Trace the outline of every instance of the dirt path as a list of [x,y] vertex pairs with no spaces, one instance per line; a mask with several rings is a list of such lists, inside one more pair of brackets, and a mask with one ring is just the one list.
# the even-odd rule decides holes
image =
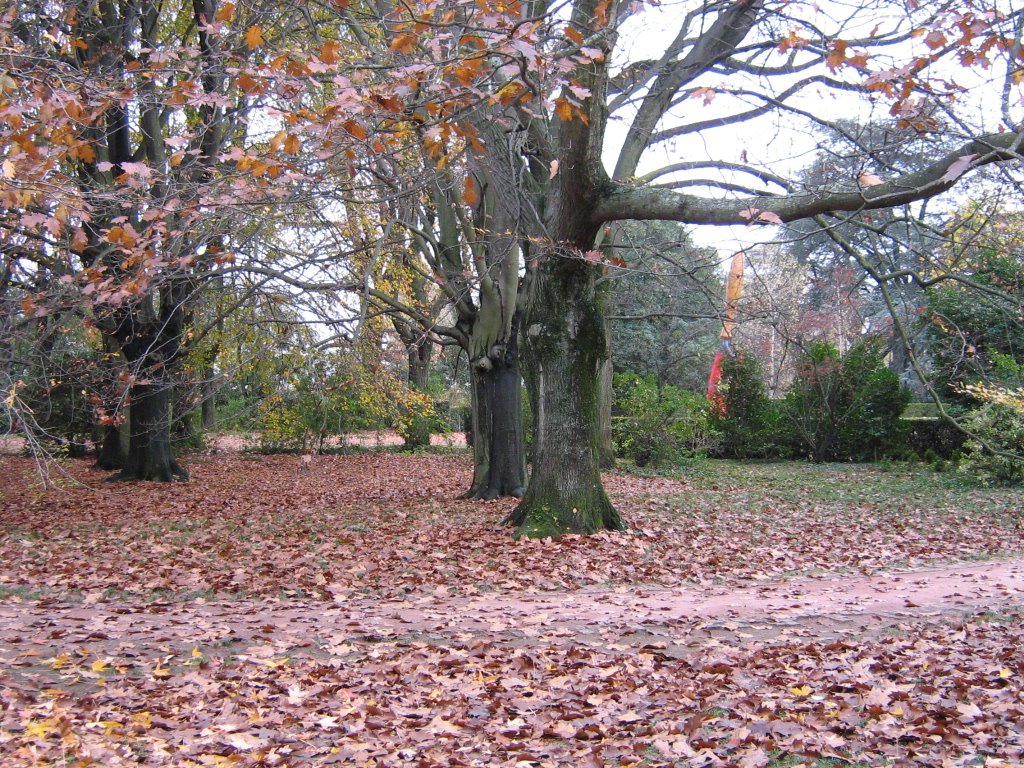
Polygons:
[[825,639],[846,635],[873,634],[902,623],[950,621],[970,612],[1012,610],[1024,606],[1024,557],[956,564],[924,570],[878,574],[798,578],[736,586],[721,586],[463,597],[435,594],[404,601],[346,600],[331,604],[290,600],[65,604],[45,601],[0,604],[0,655],[8,660],[25,654],[42,657],[71,647],[87,646],[94,655],[158,647],[170,654],[197,647],[206,652],[258,657],[290,652],[337,653],[348,644],[405,639],[443,645],[477,636],[517,644],[542,636],[549,641],[596,645],[610,642],[631,648],[654,645],[668,655],[684,655],[711,637],[732,644],[753,640],[770,641],[780,636]]

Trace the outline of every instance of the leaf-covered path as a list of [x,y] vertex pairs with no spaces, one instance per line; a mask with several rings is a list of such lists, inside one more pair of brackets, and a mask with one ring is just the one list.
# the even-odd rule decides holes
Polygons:
[[310,766],[736,766],[750,768],[839,765],[1010,766],[1024,762],[1024,651],[1021,646],[1024,572],[1018,496],[965,489],[919,472],[883,473],[869,467],[709,466],[680,479],[609,475],[607,484],[634,527],[629,533],[517,543],[496,525],[510,504],[454,501],[469,475],[461,457],[376,455],[319,458],[307,472],[293,457],[216,456],[194,461],[191,485],[104,486],[84,463],[67,467],[91,489],[44,490],[24,460],[5,458],[0,553],[0,763],[9,765]]
[[707,637],[734,641],[786,639],[829,640],[841,637],[873,635],[909,622],[947,623],[982,611],[1007,612],[1024,607],[1024,558],[1020,557],[899,572],[775,580],[738,587],[688,587],[465,597],[434,593],[411,600],[342,599],[333,604],[297,600],[169,601],[62,605],[50,601],[0,605],[0,638],[15,639],[40,653],[57,654],[69,642],[89,644],[93,652],[113,654],[161,639],[162,647],[178,654],[198,646],[229,644],[233,654],[260,656],[270,644],[298,654],[304,648],[325,648],[354,641],[463,642],[475,636],[520,647],[543,635],[578,644],[614,644],[640,648],[657,646],[673,657],[701,647]]

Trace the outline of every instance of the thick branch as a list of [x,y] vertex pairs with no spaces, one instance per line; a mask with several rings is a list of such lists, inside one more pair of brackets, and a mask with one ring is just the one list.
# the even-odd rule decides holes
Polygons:
[[720,60],[730,55],[754,25],[762,4],[759,0],[733,3],[718,15],[712,25],[698,40],[683,59],[657,77],[630,127],[614,171],[614,177],[620,179],[635,175],[640,158],[649,145],[657,123],[661,120],[678,90]]
[[[611,183],[592,211],[594,223],[631,219],[646,220],[671,220],[694,224],[728,225],[754,223],[771,223],[776,216],[785,223],[830,212],[868,210],[891,207],[929,198],[948,190],[967,172],[989,164],[1021,159],[1019,150],[1024,134],[1005,133],[992,135],[972,141],[923,168],[879,185],[851,190],[826,191],[789,195],[718,200],[677,193],[663,188],[633,187]],[[951,178],[950,167],[973,154],[973,158],[962,174]],[[771,218],[757,217],[767,213]]]

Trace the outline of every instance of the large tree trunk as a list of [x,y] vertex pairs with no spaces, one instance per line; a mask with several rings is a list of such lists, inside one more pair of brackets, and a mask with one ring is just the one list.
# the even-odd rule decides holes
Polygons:
[[538,394],[534,409],[534,461],[530,483],[520,505],[510,514],[506,522],[517,527],[516,534],[537,538],[571,533],[588,534],[604,529],[621,530],[625,525],[609,500],[601,484],[599,433],[600,390],[598,373],[607,355],[602,297],[597,286],[594,267],[582,260],[555,257],[551,267],[538,277],[524,323],[524,350],[528,356],[532,390]]
[[130,415],[130,438],[123,471],[114,476],[111,480],[151,480],[156,481],[187,480],[189,475],[174,459],[171,450],[171,426],[170,401],[174,386],[170,366],[177,360],[184,329],[184,302],[169,290],[161,296],[161,310],[158,318],[146,321],[143,316],[153,313],[152,307],[145,303],[129,309],[120,316],[117,329],[122,352],[137,373],[129,393]]
[[188,474],[175,460],[171,451],[170,428],[170,396],[173,386],[168,376],[152,374],[146,382],[135,384],[131,391],[131,408],[129,449],[125,461],[124,470],[111,479],[167,481],[188,479]]
[[124,468],[124,456],[121,441],[121,430],[119,426],[111,425],[104,425],[103,430],[103,436],[98,446],[96,461],[94,467],[112,471]]
[[98,443],[95,468],[111,471],[124,469],[125,454],[122,437],[122,424],[126,419],[130,419],[130,414],[126,411],[118,417],[119,412],[122,407],[120,392],[112,389],[114,386],[113,381],[119,371],[117,367],[118,361],[122,361],[117,341],[108,334],[103,334],[103,366],[108,373],[110,380],[103,392],[104,397],[103,408],[104,415],[118,420],[117,424],[104,423],[102,427],[102,437]]
[[472,369],[472,403],[474,463],[474,479],[466,497],[473,499],[492,499],[504,496],[523,497],[526,485],[526,475],[521,404],[521,379],[519,371],[517,342],[514,336],[509,343],[500,347],[502,353],[478,360]]

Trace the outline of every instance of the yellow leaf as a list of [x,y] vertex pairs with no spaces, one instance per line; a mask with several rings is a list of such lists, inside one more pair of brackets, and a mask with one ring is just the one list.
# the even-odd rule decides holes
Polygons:
[[124,725],[118,721],[106,720],[101,721],[97,721],[99,725],[103,727],[104,734],[108,736],[113,734]]
[[32,722],[27,724],[24,732],[27,737],[32,738],[45,738],[51,729],[51,724],[47,721],[43,721],[39,722]]
[[148,711],[142,711],[144,712],[132,714],[130,717],[130,723],[133,725],[143,729],[148,729],[152,727],[152,714]]
[[200,658],[203,656],[202,652],[197,648],[199,647],[194,647],[191,652],[191,657],[194,658]]
[[797,687],[792,687],[788,690],[794,695],[800,697],[806,697],[810,695],[814,691],[808,686],[804,685]]
[[231,20],[234,14],[236,7],[234,2],[227,2],[219,7],[215,15],[215,20],[218,22],[226,22]]
[[55,669],[61,669],[71,662],[70,656],[66,653],[61,653],[61,654],[49,660],[48,663]]
[[101,672],[109,670],[109,668],[105,661],[98,659],[92,663],[90,668],[94,672]]
[[262,28],[256,24],[248,28],[245,34],[245,41],[249,50],[254,50],[263,45],[265,41]]
[[1003,668],[999,671],[998,676],[1002,679],[1007,679],[1012,676],[1012,672],[1007,668]]

